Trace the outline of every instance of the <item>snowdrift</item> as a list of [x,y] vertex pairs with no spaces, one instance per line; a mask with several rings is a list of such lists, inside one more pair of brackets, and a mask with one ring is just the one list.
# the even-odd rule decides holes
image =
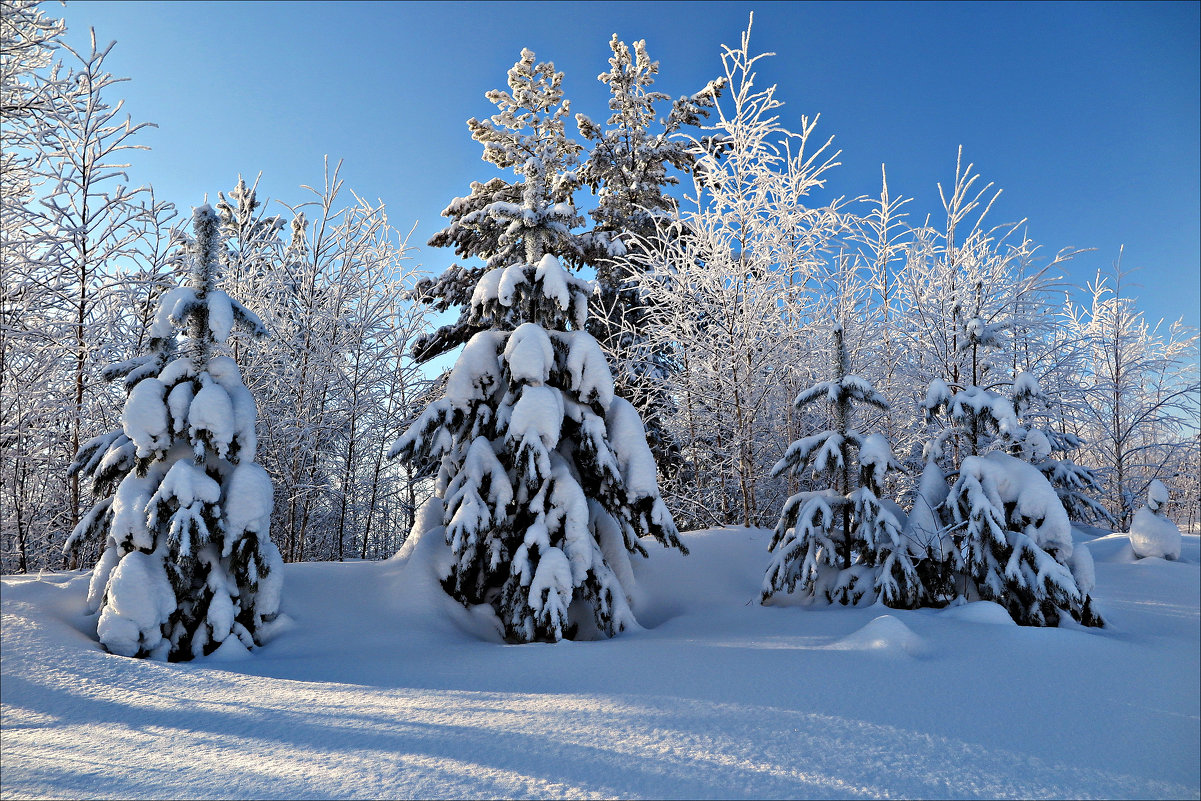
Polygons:
[[135,660],[104,654],[95,641],[95,618],[85,616],[86,571],[3,578],[2,658],[3,797],[201,797],[206,798],[563,797],[763,798],[768,797],[1025,797],[1198,798],[1201,786],[1198,681],[1201,632],[1198,535],[1184,535],[1181,560],[1135,559],[1126,535],[1075,534],[1092,552],[1106,629],[1017,627],[1000,607],[984,602],[944,610],[818,609],[757,604],[770,531],[725,528],[683,535],[691,557],[658,549],[639,563],[635,610],[642,627],[606,641],[505,646],[491,621],[450,602],[437,586],[426,543],[415,542],[389,562],[287,564],[283,608],[289,619],[264,648],[231,662],[218,653],[188,664]]

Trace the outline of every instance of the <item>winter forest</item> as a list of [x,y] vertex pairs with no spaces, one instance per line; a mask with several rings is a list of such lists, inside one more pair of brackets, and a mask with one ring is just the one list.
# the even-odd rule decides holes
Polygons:
[[[134,177],[151,123],[128,114],[102,31],[82,50],[66,42],[70,12],[40,0],[0,0],[3,191],[0,212],[0,565],[5,587],[5,794],[210,796],[189,756],[167,759],[181,783],[103,784],[41,764],[47,743],[18,732],[29,708],[34,732],[58,701],[44,653],[103,683],[152,687],[185,680],[205,710],[248,688],[232,673],[143,674],[87,660],[100,656],[150,670],[239,662],[287,740],[294,696],[257,675],[310,683],[312,698],[353,717],[358,747],[393,752],[390,707],[425,725],[508,730],[495,709],[519,709],[574,749],[592,741],[588,715],[607,702],[602,735],[652,761],[641,780],[586,756],[560,763],[537,737],[514,758],[492,739],[478,743],[487,772],[418,761],[375,784],[329,775],[312,785],[266,778],[234,761],[234,795],[507,796],[1196,796],[1195,770],[1172,749],[1196,750],[1196,630],[1196,542],[1201,523],[1201,391],[1198,332],[1140,305],[1124,255],[1032,242],[1027,221],[999,218],[1000,189],[962,146],[925,188],[897,186],[881,164],[876,192],[853,196],[840,186],[838,133],[804,112],[802,89],[762,82],[755,16],[712,58],[710,75],[677,99],[658,88],[660,64],[645,42],[610,38],[608,63],[595,65],[608,105],[575,106],[549,54],[524,49],[464,115],[479,156],[478,178],[446,201],[432,238],[349,187],[339,153],[305,187],[276,186],[268,173],[215,175],[207,196],[162,198]],[[1140,679],[1155,714],[1115,713],[1113,731],[1154,740],[1153,759],[1088,744],[1088,714],[1113,664],[1129,675],[1152,648],[1168,680]],[[852,713],[821,700],[888,697],[838,731],[850,755],[894,747],[907,767],[788,745],[800,730],[824,738]],[[908,697],[920,672],[972,674],[933,706]],[[1039,680],[1039,694],[978,678],[979,659]],[[956,779],[919,742],[962,736]],[[607,676],[633,677],[625,659],[641,660],[646,695],[608,694]],[[803,649],[826,678],[774,686]],[[424,661],[453,655],[479,665],[439,684]],[[255,759],[301,764],[327,733]],[[701,662],[735,682],[687,695]],[[160,720],[133,702],[114,718],[139,730]],[[749,731],[778,718],[780,752]],[[935,188],[940,208],[918,213],[911,193]],[[1067,728],[1071,758],[1039,762]],[[1156,722],[1188,686],[1181,722]],[[1044,750],[1020,750],[1027,718]],[[977,728],[1002,738],[973,751]],[[432,735],[430,753],[461,754]],[[481,642],[522,646],[485,654]],[[494,710],[483,691],[509,694]]]
[[[634,470],[683,530],[731,524],[788,528],[811,493],[871,488],[887,511],[942,504],[915,543],[921,548],[962,509],[973,509],[963,462],[997,452],[1031,465],[1047,479],[1071,519],[1127,530],[1155,480],[1169,491],[1165,513],[1186,531],[1198,525],[1197,336],[1179,324],[1157,326],[1125,291],[1120,253],[1085,287],[1064,285],[1062,262],[1099,255],[1051,251],[1027,239],[1022,226],[989,218],[997,192],[961,152],[937,181],[944,215],[914,220],[883,168],[877,197],[836,197],[838,151],[813,118],[786,127],[779,89],[753,83],[758,56],[745,35],[741,48],[727,48],[711,83],[674,102],[653,87],[659,66],[639,43],[611,42],[609,110],[573,111],[552,65],[524,51],[503,88],[488,92],[494,115],[467,123],[485,158],[508,175],[475,183],[442,212],[448,223],[427,245],[453,249],[460,262],[435,279],[420,274],[404,226],[342,184],[335,162],[291,203],[271,203],[253,177],[235,176],[214,189],[214,282],[255,325],[219,330],[213,344],[236,363],[257,410],[255,458],[272,482],[270,533],[285,562],[389,557],[401,546],[422,503],[452,480],[431,465],[440,455],[401,440],[408,459],[393,459],[392,444],[443,397],[460,406],[484,400],[480,362],[437,360],[484,330],[507,332],[529,322],[554,332],[555,354],[585,330],[600,349],[565,359],[585,359],[602,410],[611,392],[637,412],[655,461]],[[0,490],[4,573],[96,564],[104,545],[109,498],[146,449],[130,431],[130,407],[141,408],[140,371],[129,366],[154,351],[172,293],[186,284],[195,241],[188,198],[177,206],[125,181],[144,125],[121,112],[120,80],[105,70],[106,47],[80,53],[60,45],[63,23],[31,2],[4,5],[3,457]],[[567,271],[522,300],[529,312],[500,300],[497,269],[546,255]],[[850,499],[805,519],[824,533],[861,526],[837,518]],[[856,533],[836,535],[847,553],[874,550]],[[638,439],[637,422],[607,422]],[[972,467],[1005,471],[999,456]],[[125,426],[126,439],[92,439]]]

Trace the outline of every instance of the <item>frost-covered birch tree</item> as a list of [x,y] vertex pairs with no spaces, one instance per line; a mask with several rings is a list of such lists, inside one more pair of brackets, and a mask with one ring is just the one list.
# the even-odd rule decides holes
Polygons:
[[1087,345],[1088,351],[1084,369],[1084,403],[1079,417],[1081,438],[1086,442],[1079,458],[1099,473],[1108,509],[1122,531],[1127,529],[1142,497],[1153,480],[1161,480],[1182,495],[1196,489],[1196,476],[1188,462],[1196,463],[1198,413],[1201,408],[1201,386],[1198,382],[1198,335],[1178,322],[1167,326],[1151,324],[1124,290],[1125,276],[1118,260],[1111,276],[1100,275],[1087,287],[1088,307],[1074,309],[1068,325]]
[[0,153],[0,535],[3,571],[24,571],[43,563],[40,552],[48,543],[41,542],[62,519],[69,498],[64,474],[52,464],[53,454],[62,450],[57,425],[61,410],[52,388],[43,384],[61,370],[53,326],[56,314],[52,277],[38,256],[43,240],[25,219],[38,182],[36,136],[52,113],[51,97],[62,80],[47,73],[64,28],[63,21],[47,17],[31,0],[4,0],[0,7]]
[[696,161],[691,189],[676,221],[666,223],[631,256],[644,272],[638,287],[647,299],[646,348],[673,356],[668,386],[677,406],[668,432],[683,445],[684,466],[670,486],[671,503],[693,523],[760,525],[780,503],[779,488],[769,481],[769,453],[782,451],[788,441],[777,426],[777,413],[797,391],[818,376],[820,368],[809,360],[792,356],[812,347],[820,302],[820,282],[834,239],[846,229],[838,201],[818,206],[809,195],[822,188],[838,154],[830,152],[830,141],[812,147],[816,121],[801,116],[800,134],[788,131],[779,121],[780,101],[773,86],[761,89],[755,85],[755,64],[769,54],[751,55],[747,28],[739,48],[723,48],[723,72],[729,91],[715,106],[713,122],[702,127],[709,139],[692,138]]
[[[440,346],[470,336],[447,379],[444,396],[432,403],[393,446],[393,453],[436,479],[437,493],[420,516],[416,536],[445,538],[451,554],[442,586],[462,604],[492,606],[505,638],[518,643],[595,635],[611,636],[636,623],[630,604],[633,590],[630,554],[646,552],[639,540],[646,536],[682,550],[672,518],[658,494],[654,464],[637,411],[614,393],[611,374],[599,344],[585,329],[591,284],[567,273],[560,260],[580,252],[571,229],[581,220],[562,192],[570,183],[578,146],[568,140],[562,126],[568,108],[561,91],[562,75],[525,49],[509,75],[509,90],[487,93],[499,111],[488,122],[470,121],[473,137],[485,145],[485,158],[514,174],[520,201],[497,200],[483,206],[468,224],[481,231],[498,231],[497,250],[482,269],[456,324],[439,334]],[[459,287],[439,281],[446,304],[458,299]]]
[[[66,479],[65,467],[79,446],[83,429],[103,423],[114,398],[99,377],[100,367],[124,347],[111,314],[137,263],[157,264],[153,242],[172,213],[169,205],[155,200],[148,187],[129,187],[125,160],[132,150],[145,149],[134,139],[145,124],[134,124],[110,96],[121,80],[106,72],[104,64],[113,45],[98,49],[93,32],[90,51],[76,51],[58,41],[62,24],[45,19],[33,4],[4,5],[4,104],[3,270],[0,398],[3,457],[0,461],[0,524],[3,528],[6,567],[13,548],[17,569],[54,564],[64,536],[78,521],[83,501],[76,478]],[[65,54],[51,64],[52,54]]]
[[223,253],[226,270],[222,286],[249,299],[248,304],[274,334],[265,340],[234,336],[233,347],[260,407],[260,459],[277,488],[273,527],[286,561],[391,555],[387,540],[411,526],[418,489],[382,457],[404,421],[415,413],[408,405],[423,381],[406,351],[425,323],[419,305],[403,298],[414,282],[407,241],[391,224],[384,203],[368,203],[344,186],[339,165],[327,165],[324,183],[302,204],[286,207],[292,221],[285,240],[283,216],[266,212],[254,186],[242,181],[217,203],[228,244]]

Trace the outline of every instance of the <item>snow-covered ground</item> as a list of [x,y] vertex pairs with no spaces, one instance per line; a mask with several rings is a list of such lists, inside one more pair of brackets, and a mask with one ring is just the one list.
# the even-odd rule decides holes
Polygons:
[[19,797],[824,797],[1198,797],[1201,792],[1201,646],[1199,536],[1186,533],[1181,561],[1135,560],[1126,535],[1087,536],[1096,563],[1098,604],[1110,623],[1106,629],[1016,627],[999,607],[984,602],[946,610],[764,608],[756,602],[768,555],[768,531],[728,529],[684,534],[691,557],[656,549],[639,568],[641,629],[609,641],[507,646],[490,636],[488,626],[439,594],[419,553],[380,563],[288,564],[283,607],[292,621],[263,650],[239,660],[172,664],[107,655],[95,644],[95,618],[85,617],[86,572],[3,578],[1,796]]

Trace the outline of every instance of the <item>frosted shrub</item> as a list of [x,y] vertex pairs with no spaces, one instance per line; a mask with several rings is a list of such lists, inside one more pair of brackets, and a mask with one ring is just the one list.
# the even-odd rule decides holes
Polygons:
[[1181,554],[1182,539],[1179,529],[1162,511],[1169,499],[1169,494],[1165,485],[1157,479],[1151,482],[1148,488],[1146,503],[1135,513],[1129,536],[1132,548],[1139,558],[1158,557],[1170,560],[1177,560]]

